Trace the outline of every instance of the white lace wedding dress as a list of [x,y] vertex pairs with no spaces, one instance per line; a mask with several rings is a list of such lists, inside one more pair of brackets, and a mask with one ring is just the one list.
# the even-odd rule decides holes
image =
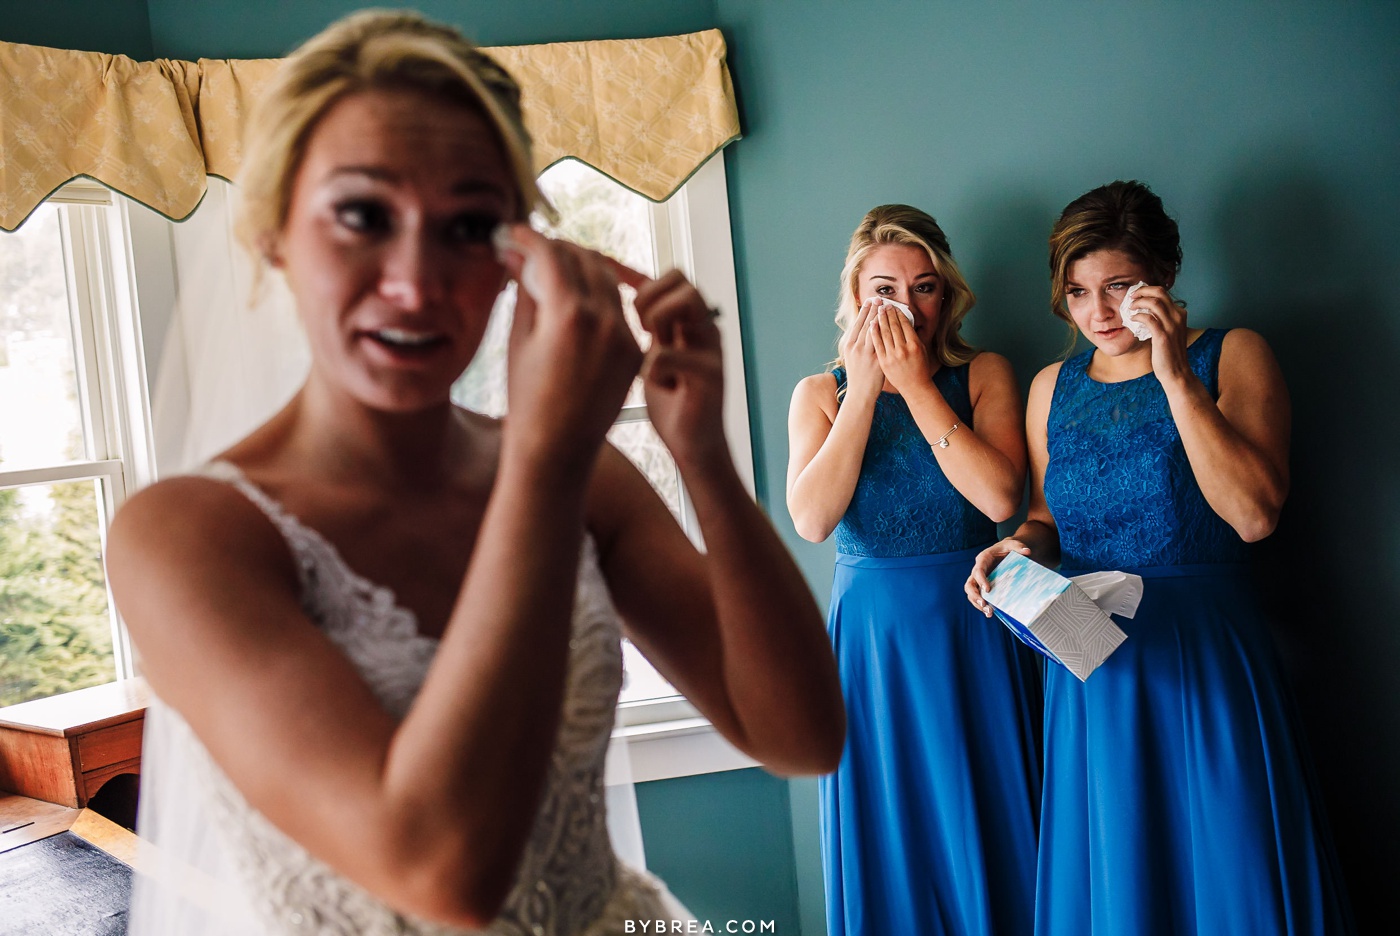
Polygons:
[[[201,934],[355,936],[390,934],[441,936],[466,932],[404,917],[315,858],[249,806],[177,713],[153,698],[147,714],[138,833],[152,844],[135,879],[130,931],[133,936],[197,936]],[[501,936],[594,936],[624,932],[627,921],[690,919],[660,881],[617,860],[606,827],[603,770],[622,676],[620,626],[590,538],[585,540],[579,571],[563,712],[539,811],[513,887],[498,918],[481,932]],[[232,484],[267,514],[284,536],[298,567],[304,608],[353,663],[387,711],[402,718],[415,697],[438,645],[435,639],[418,634],[412,613],[397,604],[391,592],[353,573],[328,541],[300,522],[227,463],[213,463],[199,473]]]

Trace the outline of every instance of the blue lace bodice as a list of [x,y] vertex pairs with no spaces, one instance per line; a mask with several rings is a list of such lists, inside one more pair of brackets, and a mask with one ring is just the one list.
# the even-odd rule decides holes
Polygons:
[[[1059,530],[1063,567],[1070,569],[1109,569],[1239,561],[1246,557],[1246,546],[1235,531],[1207,505],[1188,460],[1162,386],[1154,374],[1108,385],[1094,380],[1086,374],[1093,350],[1067,360],[1060,369],[1050,408],[1047,429],[1048,462],[1044,480],[1046,502]],[[1188,347],[1189,364],[1214,398],[1218,396],[1218,365],[1224,330],[1208,329]]]
[[[855,493],[834,534],[838,553],[872,557],[900,557],[953,552],[994,541],[997,526],[964,498],[945,476],[901,394],[885,392],[878,399]],[[965,428],[972,428],[972,409],[968,384],[968,364],[956,368],[940,367],[933,382]],[[844,396],[846,374],[843,367],[834,370],[839,398]]]

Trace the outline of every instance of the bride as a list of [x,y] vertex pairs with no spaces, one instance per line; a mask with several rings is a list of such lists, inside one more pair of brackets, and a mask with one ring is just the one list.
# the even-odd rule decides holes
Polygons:
[[[285,409],[195,475],[162,481],[131,499],[110,529],[110,581],[156,699],[148,714],[140,831],[155,842],[161,873],[137,881],[132,933],[603,933],[623,931],[626,920],[685,918],[661,884],[615,860],[602,811],[602,769],[621,677],[620,636],[625,633],[734,745],[782,774],[830,771],[843,748],[844,714],[824,624],[802,577],[735,474],[722,430],[719,336],[699,293],[676,272],[652,280],[577,246],[544,238],[523,222],[539,198],[513,80],[454,31],[403,12],[368,12],[337,23],[290,56],[260,103],[245,153],[243,238],[286,276],[313,353],[309,377]],[[708,553],[697,553],[643,477],[603,439],[640,367],[652,424],[675,458],[695,507]],[[495,298],[509,279],[520,287],[508,357],[509,416],[500,422],[454,407],[448,390],[478,350]],[[636,309],[654,341],[644,356],[622,316],[618,282],[636,288]]]

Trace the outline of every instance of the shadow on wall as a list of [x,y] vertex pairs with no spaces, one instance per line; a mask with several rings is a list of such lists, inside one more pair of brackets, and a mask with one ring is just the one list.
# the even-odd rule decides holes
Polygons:
[[[977,234],[965,243],[952,242],[954,253],[979,300],[967,319],[964,334],[973,344],[1007,357],[1013,366],[1023,402],[1036,372],[1065,353],[1069,329],[1049,312],[1049,277],[1046,258],[1048,234],[1060,209],[1041,195],[1017,193],[1011,184],[986,190],[968,202],[978,205]],[[1012,535],[1026,517],[1028,492],[1016,515],[998,526],[1000,536]]]
[[1359,239],[1347,213],[1365,208],[1316,167],[1271,157],[1251,159],[1225,187],[1211,225],[1215,254],[1223,260],[1222,322],[1254,328],[1267,338],[1279,358],[1293,401],[1292,492],[1276,533],[1258,548],[1265,584],[1278,626],[1276,640],[1293,684],[1359,923],[1390,919],[1394,882],[1400,874],[1400,802],[1392,793],[1400,784],[1400,721],[1397,717],[1393,673],[1400,669],[1400,635],[1393,626],[1400,603],[1394,531],[1400,523],[1400,502],[1393,493],[1397,447],[1393,381],[1400,358],[1396,329],[1400,311],[1368,289],[1392,260]]
[[1007,357],[1012,362],[1023,399],[1033,378],[1040,369],[1063,354],[1069,332],[1049,311],[1049,277],[1046,264],[1048,235],[1059,209],[1041,195],[1018,193],[1009,185],[988,190],[970,202],[978,205],[976,235],[964,243],[952,242],[953,251],[979,300],[969,316],[965,333],[973,343]]

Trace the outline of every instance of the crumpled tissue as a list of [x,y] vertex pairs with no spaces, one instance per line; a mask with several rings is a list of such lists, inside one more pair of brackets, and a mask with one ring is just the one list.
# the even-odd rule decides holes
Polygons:
[[1147,325],[1132,318],[1134,311],[1148,311],[1144,309],[1134,310],[1131,305],[1135,293],[1147,283],[1140,281],[1128,289],[1119,309],[1120,317],[1125,325],[1140,342],[1151,338],[1151,332]]
[[882,301],[884,305],[893,306],[901,312],[912,325],[914,318],[911,310],[908,305],[885,297]]

